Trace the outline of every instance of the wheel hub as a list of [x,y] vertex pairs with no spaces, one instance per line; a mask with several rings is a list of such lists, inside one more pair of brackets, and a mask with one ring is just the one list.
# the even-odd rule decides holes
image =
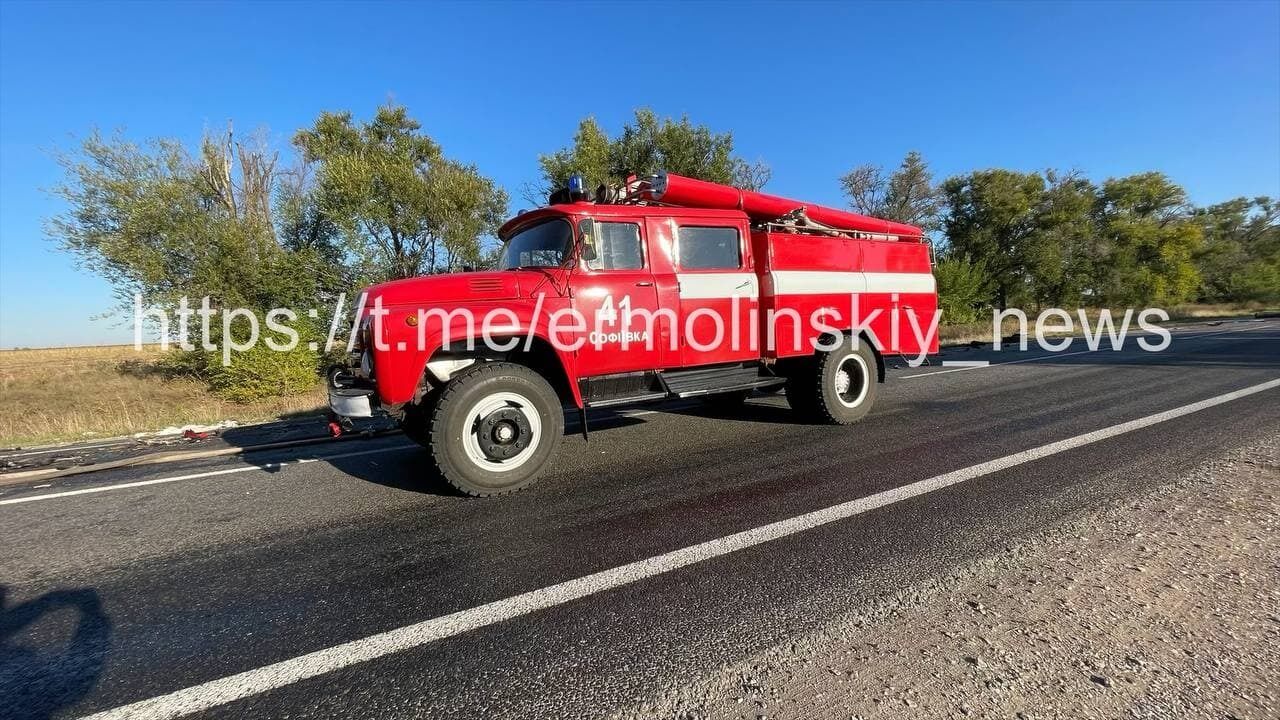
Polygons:
[[849,373],[842,369],[835,375],[835,389],[837,394],[843,395],[847,393],[851,386],[851,378]]
[[528,447],[533,432],[528,419],[520,409],[512,407],[506,407],[494,411],[481,418],[476,429],[476,437],[479,448],[487,459],[499,462],[513,457]]

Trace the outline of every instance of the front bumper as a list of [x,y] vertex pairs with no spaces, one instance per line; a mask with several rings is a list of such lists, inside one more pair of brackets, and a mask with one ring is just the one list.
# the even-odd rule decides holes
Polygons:
[[363,418],[372,417],[376,401],[376,392],[369,377],[368,354],[364,352],[360,369],[336,368],[327,375],[329,406],[334,415],[344,418]]
[[335,387],[331,386],[328,393],[330,410],[337,416],[347,418],[364,418],[373,416],[373,401],[374,391],[369,389],[349,387]]

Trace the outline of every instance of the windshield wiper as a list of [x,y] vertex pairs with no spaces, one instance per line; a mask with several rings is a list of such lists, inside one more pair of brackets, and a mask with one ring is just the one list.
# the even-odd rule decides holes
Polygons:
[[[559,288],[556,288],[555,281],[555,276],[550,271],[551,267],[539,265],[522,265],[509,268],[506,270],[535,270],[540,272],[544,277],[544,282],[549,283],[559,292]],[[542,283],[540,283],[530,292],[535,292],[540,288]],[[551,266],[555,268],[560,266]]]

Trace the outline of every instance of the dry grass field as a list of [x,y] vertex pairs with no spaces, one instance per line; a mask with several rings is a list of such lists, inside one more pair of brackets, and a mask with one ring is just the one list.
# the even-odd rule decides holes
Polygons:
[[167,379],[138,370],[161,357],[159,346],[148,346],[138,352],[133,345],[0,351],[0,448],[118,436],[188,424],[208,424],[229,419],[244,422],[267,420],[290,414],[318,411],[326,400],[319,382],[312,393],[246,404],[230,403],[210,393],[204,384],[193,379]]

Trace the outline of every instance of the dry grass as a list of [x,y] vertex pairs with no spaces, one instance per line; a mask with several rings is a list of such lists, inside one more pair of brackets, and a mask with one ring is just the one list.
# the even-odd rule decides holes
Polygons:
[[1170,315],[1173,320],[1228,318],[1250,316],[1255,312],[1268,309],[1262,303],[1245,303],[1243,304],[1189,304],[1175,306],[1169,309]]
[[163,351],[152,345],[139,351],[130,345],[0,351],[0,447],[118,436],[187,424],[206,424],[228,419],[244,422],[267,420],[291,414],[317,411],[325,404],[323,390],[319,382],[312,393],[245,404],[230,403],[211,394],[203,383],[192,379],[168,379],[131,370],[159,359]]

